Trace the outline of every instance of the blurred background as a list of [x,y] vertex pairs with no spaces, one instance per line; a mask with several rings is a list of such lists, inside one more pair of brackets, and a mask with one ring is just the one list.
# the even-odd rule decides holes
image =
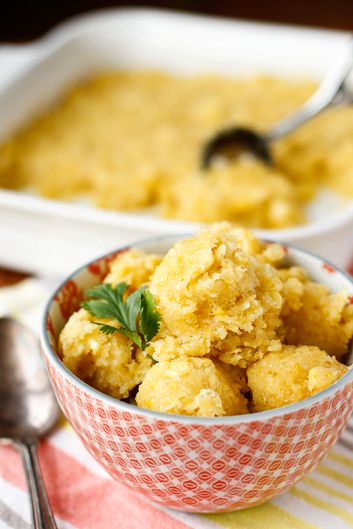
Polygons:
[[134,5],[167,8],[192,12],[265,21],[271,21],[322,27],[353,30],[353,0],[298,0],[294,2],[279,0],[266,1],[262,0],[249,0],[245,1],[233,0],[172,0],[168,2],[141,0],[137,2],[106,0],[51,0],[47,2],[40,0],[0,0],[0,40],[19,42],[35,38],[40,36],[61,21],[71,16],[91,10],[113,7]]

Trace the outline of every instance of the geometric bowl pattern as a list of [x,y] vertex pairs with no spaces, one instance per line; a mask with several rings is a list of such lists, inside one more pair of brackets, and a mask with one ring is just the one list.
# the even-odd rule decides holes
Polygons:
[[[92,455],[113,477],[149,499],[164,506],[191,512],[217,512],[234,510],[256,505],[286,490],[315,467],[335,441],[346,424],[353,408],[353,375],[352,370],[335,384],[313,397],[283,408],[245,416],[217,418],[194,418],[151,412],[109,397],[89,387],[67,370],[58,357],[56,344],[59,333],[68,317],[78,308],[85,289],[99,282],[107,271],[107,265],[112,255],[98,260],[79,270],[62,285],[48,304],[43,335],[43,353],[58,400],[65,415]],[[351,279],[314,256],[289,248],[287,252],[293,261],[306,267],[322,281],[327,273],[326,283],[334,289],[345,287],[352,293]],[[161,244],[158,240],[154,245],[155,252]]]

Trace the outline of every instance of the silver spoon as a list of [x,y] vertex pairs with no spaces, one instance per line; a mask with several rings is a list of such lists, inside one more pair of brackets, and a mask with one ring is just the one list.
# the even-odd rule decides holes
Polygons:
[[0,438],[11,441],[20,452],[25,469],[27,483],[32,505],[33,523],[35,529],[57,529],[47,496],[42,478],[37,452],[38,440],[50,431],[58,421],[60,413],[57,403],[39,353],[39,344],[33,334],[20,323],[10,318],[0,318]]
[[350,38],[343,51],[325,77],[319,87],[309,100],[296,111],[276,124],[267,133],[261,134],[250,128],[238,126],[222,130],[215,134],[204,146],[201,157],[201,168],[207,169],[215,155],[230,156],[234,157],[243,152],[250,152],[257,158],[268,164],[273,163],[270,147],[272,142],[290,133],[307,121],[314,117],[327,108],[353,102],[353,95],[347,92],[344,85],[353,65],[353,38]]

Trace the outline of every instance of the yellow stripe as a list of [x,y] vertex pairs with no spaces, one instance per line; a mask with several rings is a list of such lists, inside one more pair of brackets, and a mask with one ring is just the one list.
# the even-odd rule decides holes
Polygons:
[[340,463],[351,469],[353,469],[353,458],[350,458],[338,453],[331,451],[328,456],[328,458],[332,460]]
[[69,424],[67,420],[63,414],[61,414],[59,418],[59,420],[57,424],[59,428],[63,428],[64,427],[66,428],[68,424]]
[[334,479],[343,484],[349,487],[353,487],[353,479],[340,472],[337,471],[325,465],[321,464],[316,468],[316,472],[318,472],[324,475]]
[[330,513],[339,517],[353,527],[353,515],[352,515],[344,509],[323,500],[319,499],[303,490],[299,490],[297,487],[293,487],[289,492],[295,496],[309,503]]
[[288,513],[282,509],[270,503],[266,503],[262,505],[248,509],[227,513],[202,515],[213,522],[228,529],[319,529],[318,527],[306,522],[300,518]]
[[323,483],[312,477],[308,477],[303,480],[304,484],[305,483],[332,496],[336,497],[339,499],[347,502],[353,504],[353,496],[343,493],[324,483]]
[[57,425],[60,429],[61,428],[65,429],[69,431],[73,431],[73,428],[70,423],[63,414],[61,414],[58,421]]
[[74,430],[71,424],[67,421],[63,424],[63,427],[67,430],[71,432],[74,432]]

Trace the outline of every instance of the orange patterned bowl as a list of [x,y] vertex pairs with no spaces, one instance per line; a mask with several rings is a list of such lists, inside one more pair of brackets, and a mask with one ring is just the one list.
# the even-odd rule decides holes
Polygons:
[[[85,289],[99,283],[106,274],[110,260],[126,248],[84,266],[72,274],[52,296],[45,311],[42,340],[45,361],[59,402],[66,416],[93,457],[116,479],[150,500],[165,506],[190,512],[210,512],[229,511],[256,505],[286,490],[313,469],[337,439],[353,408],[353,369],[325,390],[300,402],[277,409],[253,414],[215,418],[199,418],[159,413],[142,409],[103,394],[81,381],[64,366],[57,353],[57,343],[59,334],[70,315],[79,308]],[[287,254],[288,262],[305,267],[314,279],[325,284],[333,291],[344,288],[353,295],[353,279],[316,256],[289,246]],[[152,240],[137,245],[148,252],[165,253],[177,239],[170,237]]]

